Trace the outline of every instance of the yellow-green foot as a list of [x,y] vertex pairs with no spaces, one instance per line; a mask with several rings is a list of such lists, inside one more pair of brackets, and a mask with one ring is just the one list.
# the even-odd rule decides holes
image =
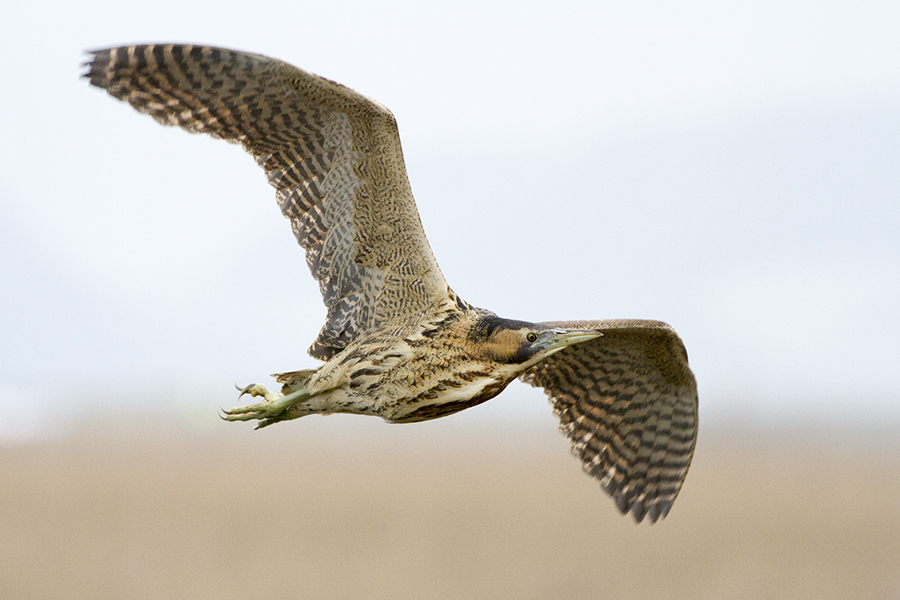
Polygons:
[[304,389],[299,390],[285,396],[281,394],[271,392],[264,384],[251,384],[244,387],[234,386],[241,392],[239,398],[248,393],[253,397],[263,397],[264,401],[257,403],[233,408],[229,410],[222,409],[220,416],[227,421],[240,421],[259,420],[258,428],[264,427],[272,423],[285,419],[284,412],[290,406],[308,397]]

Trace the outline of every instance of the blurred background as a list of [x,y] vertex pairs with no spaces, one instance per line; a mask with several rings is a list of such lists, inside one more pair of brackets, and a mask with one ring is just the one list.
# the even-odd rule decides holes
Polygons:
[[[59,587],[91,597],[241,597],[263,589],[272,597],[351,595],[367,597],[567,597],[605,591],[615,597],[865,597],[900,597],[900,349],[900,6],[893,2],[457,3],[257,1],[251,5],[167,0],[146,4],[90,0],[77,3],[42,1],[4,6],[0,42],[6,58],[0,163],[0,503],[0,594],[7,598],[53,597]],[[236,147],[162,126],[78,79],[84,50],[154,40],[219,45],[273,56],[352,87],[392,109],[399,123],[407,167],[426,233],[447,280],[467,301],[516,319],[651,318],[672,323],[684,340],[700,387],[701,434],[693,469],[669,519],[651,528],[622,519],[569,455],[542,392],[516,384],[488,404],[436,422],[402,428],[345,416],[304,420],[259,432],[218,421],[216,409],[236,403],[233,383],[268,382],[266,374],[315,366],[305,352],[326,316],[317,289],[259,167]]]

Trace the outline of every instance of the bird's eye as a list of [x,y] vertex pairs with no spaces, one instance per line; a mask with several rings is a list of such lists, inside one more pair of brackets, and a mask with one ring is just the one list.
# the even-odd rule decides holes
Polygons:
[[535,342],[537,338],[537,336],[535,333],[531,332],[526,335],[526,340],[529,342]]

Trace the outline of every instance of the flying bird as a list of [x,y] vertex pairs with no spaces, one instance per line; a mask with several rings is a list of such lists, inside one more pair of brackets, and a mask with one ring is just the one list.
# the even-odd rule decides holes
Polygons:
[[516,378],[545,390],[574,454],[625,514],[630,513],[637,522],[665,517],[683,484],[696,444],[698,403],[697,388],[682,341],[670,326],[659,321],[622,319],[533,323],[507,319],[465,302],[446,283],[426,239],[406,173],[396,121],[388,108],[348,88],[266,56],[205,46],[168,44],[131,46],[92,51],[84,78],[163,124],[241,144],[263,168],[322,293],[328,317],[308,354],[324,363],[317,368],[272,375],[283,386],[278,394],[257,383],[237,389],[261,401],[222,412],[227,421],[257,420],[259,427],[312,414],[348,413],[378,416],[393,423],[409,423],[446,416],[492,399]]

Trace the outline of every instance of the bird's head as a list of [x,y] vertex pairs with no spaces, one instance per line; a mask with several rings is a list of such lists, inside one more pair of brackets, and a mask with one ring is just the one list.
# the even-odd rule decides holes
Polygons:
[[469,331],[468,341],[471,345],[473,353],[483,358],[504,364],[517,365],[527,368],[554,353],[570,345],[586,341],[603,335],[597,330],[570,330],[553,328],[540,324],[506,319],[493,315],[480,316]]

